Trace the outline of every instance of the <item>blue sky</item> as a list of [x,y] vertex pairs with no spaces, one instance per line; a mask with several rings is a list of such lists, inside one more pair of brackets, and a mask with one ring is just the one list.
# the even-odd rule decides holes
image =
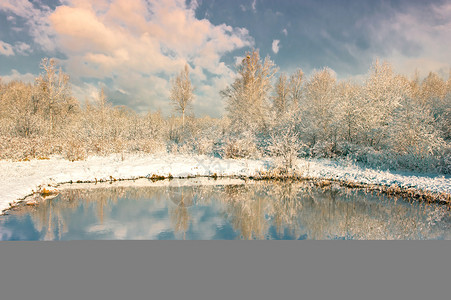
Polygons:
[[308,76],[313,70],[328,66],[335,71],[339,79],[361,80],[375,59],[386,60],[392,64],[397,72],[410,75],[417,69],[423,77],[431,70],[447,77],[451,63],[451,1],[361,1],[254,0],[240,1],[200,0],[196,1],[172,0],[43,0],[39,1],[17,0],[0,0],[0,75],[3,81],[18,79],[32,82],[39,73],[39,61],[44,57],[57,57],[65,71],[71,75],[74,94],[81,100],[94,101],[99,88],[104,86],[111,102],[118,105],[126,105],[140,112],[161,110],[165,114],[172,113],[168,98],[171,78],[187,63],[192,67],[191,74],[196,90],[196,99],[192,110],[197,116],[208,115],[216,117],[223,113],[224,103],[218,92],[232,82],[234,77],[234,65],[245,53],[253,48],[259,49],[261,56],[269,55],[282,71],[289,73],[300,67]]

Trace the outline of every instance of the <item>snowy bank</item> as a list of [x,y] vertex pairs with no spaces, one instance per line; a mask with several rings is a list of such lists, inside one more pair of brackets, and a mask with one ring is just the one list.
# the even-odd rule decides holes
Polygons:
[[[83,181],[97,181],[117,179],[135,179],[154,175],[179,177],[198,176],[247,176],[254,176],[271,168],[271,159],[254,160],[246,159],[241,160],[223,159],[204,156],[172,155],[136,155],[114,155],[103,157],[93,156],[83,161],[71,162],[61,158],[55,157],[48,160],[35,160],[20,162],[0,161],[0,212],[9,207],[13,203],[36,191],[41,187],[61,183]],[[405,174],[361,168],[351,164],[326,160],[299,160],[298,167],[303,176],[324,179],[333,179],[368,184],[374,184],[390,186],[394,185],[405,188],[415,188],[427,191],[441,193],[451,193],[451,179],[443,176],[426,176],[411,174]]]

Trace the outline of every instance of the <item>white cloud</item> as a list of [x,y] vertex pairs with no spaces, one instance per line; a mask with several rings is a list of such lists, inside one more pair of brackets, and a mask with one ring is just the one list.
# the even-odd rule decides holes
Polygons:
[[14,48],[17,54],[24,55],[29,55],[27,54],[31,53],[31,46],[23,42],[19,42],[15,44]]
[[255,13],[256,12],[256,8],[257,0],[253,0],[252,5],[252,9]]
[[2,82],[7,83],[13,81],[21,81],[27,83],[33,83],[35,80],[37,76],[33,74],[29,73],[27,73],[23,74],[14,69],[12,69],[10,74],[8,75],[0,76]]
[[279,51],[280,45],[279,47],[280,40],[273,40],[272,45],[272,50],[276,55]]
[[27,55],[31,52],[31,48],[28,44],[21,42],[16,42],[14,46],[8,43],[4,42],[0,40],[0,55],[11,56],[18,54],[21,55]]
[[286,37],[288,34],[288,32],[286,28],[285,27],[282,31],[282,32]]
[[247,12],[245,11],[252,10],[255,14],[256,12],[256,0],[253,0],[251,4],[250,3],[250,7],[249,5],[245,5],[241,4],[239,6],[242,12]]
[[240,65],[245,57],[243,56],[236,56],[234,57],[235,63],[235,65]]
[[4,42],[0,40],[0,55],[10,56],[14,55],[13,46],[8,43]]
[[[48,17],[51,12],[50,8],[42,3],[41,1],[15,0],[2,0],[0,4],[0,11],[4,11],[9,14],[13,14],[14,16],[9,15],[7,20],[15,25],[16,21],[15,16],[22,18],[26,21],[26,30],[28,30],[28,34],[32,37],[34,42],[42,47],[43,50],[50,51],[54,51],[53,32],[48,21]],[[22,30],[16,27],[15,30]]]

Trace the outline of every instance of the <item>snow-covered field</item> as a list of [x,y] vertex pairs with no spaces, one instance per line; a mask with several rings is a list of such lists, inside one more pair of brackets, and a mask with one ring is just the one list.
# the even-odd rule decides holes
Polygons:
[[[49,160],[36,160],[20,162],[0,161],[0,211],[8,208],[10,204],[23,198],[44,186],[68,182],[105,180],[116,179],[131,179],[155,175],[179,177],[196,176],[210,176],[216,174],[220,176],[252,176],[271,169],[271,159],[252,160],[248,159],[239,160],[223,159],[204,156],[166,155],[128,155],[124,157],[117,155],[102,157],[93,156],[83,161],[70,162],[61,158],[53,157]],[[388,172],[361,168],[349,163],[326,160],[299,160],[298,169],[302,171],[304,176],[318,178],[343,180],[369,184],[392,185],[403,187],[412,187],[432,192],[451,193],[451,178],[443,176],[428,176]]]

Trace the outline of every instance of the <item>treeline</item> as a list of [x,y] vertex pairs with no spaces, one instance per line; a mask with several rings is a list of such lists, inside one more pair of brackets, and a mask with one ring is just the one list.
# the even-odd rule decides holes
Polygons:
[[446,81],[434,73],[430,73],[424,80],[420,80],[417,73],[412,80],[394,72],[390,64],[376,62],[369,71],[364,82],[360,84],[349,81],[337,81],[333,72],[326,68],[315,72],[306,79],[301,69],[290,75],[282,74],[277,75],[276,65],[269,59],[261,60],[258,51],[251,51],[237,68],[238,76],[232,85],[221,93],[227,102],[228,115],[231,121],[230,129],[234,137],[241,137],[241,143],[247,144],[250,153],[254,151],[254,147],[282,157],[289,167],[292,157],[300,155],[312,157],[345,157],[375,167],[403,169],[431,172],[451,173],[451,77]]
[[262,60],[257,51],[250,51],[237,67],[237,76],[234,82],[220,93],[226,103],[227,114],[219,119],[195,118],[189,108],[194,96],[187,67],[172,82],[171,98],[179,115],[165,118],[158,112],[141,115],[128,108],[111,106],[102,90],[95,103],[87,102],[84,106],[72,96],[68,75],[64,74],[53,59],[44,59],[41,64],[43,72],[32,85],[19,82],[0,83],[0,159],[26,160],[33,158],[45,158],[57,154],[72,160],[84,159],[89,155],[138,152],[153,153],[192,153],[234,158],[276,156],[282,172],[291,171],[297,157],[345,158],[373,167],[451,174],[451,78],[446,81],[433,72],[421,81],[417,74],[411,79],[394,72],[389,64],[376,62],[369,71],[364,82],[338,81],[331,69],[318,70],[307,78],[301,70],[288,74],[278,73],[276,66],[269,58]]
[[[61,155],[70,160],[77,160],[84,159],[89,155],[104,155],[114,153],[129,153],[133,152],[156,153],[168,151],[173,152],[190,152],[186,144],[191,140],[200,143],[203,139],[195,137],[201,133],[208,135],[208,130],[213,130],[222,122],[208,117],[196,119],[191,116],[186,117],[186,126],[182,126],[182,120],[178,117],[165,118],[158,112],[149,113],[141,115],[124,106],[113,106],[107,99],[103,90],[99,91],[99,95],[94,102],[87,102],[83,104],[72,96],[68,74],[63,73],[54,59],[44,59],[41,64],[43,71],[33,85],[17,81],[6,83],[0,82],[0,159],[27,160],[35,158],[45,159],[52,155]],[[198,152],[206,153],[199,144]]]

